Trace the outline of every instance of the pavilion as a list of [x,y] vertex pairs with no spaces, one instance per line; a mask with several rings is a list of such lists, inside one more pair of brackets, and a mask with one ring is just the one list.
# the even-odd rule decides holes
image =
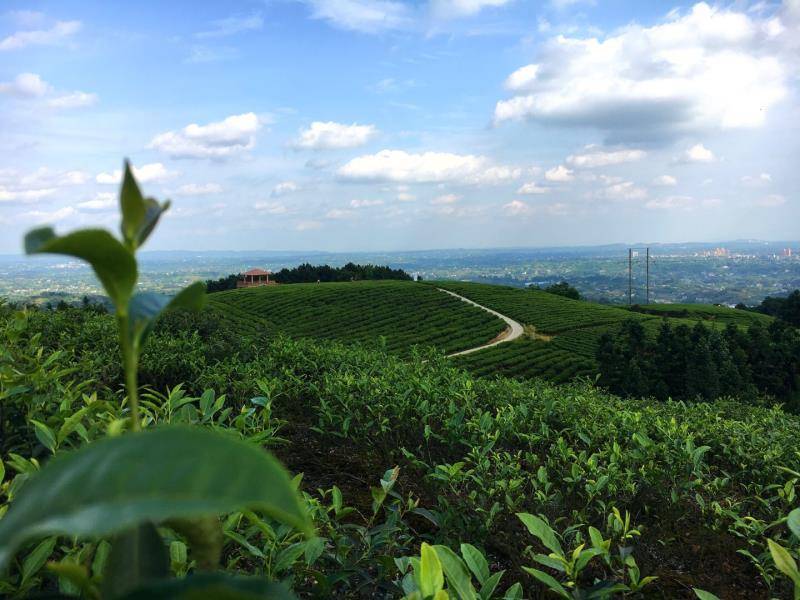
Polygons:
[[253,287],[276,284],[276,282],[269,279],[271,272],[258,268],[257,268],[246,271],[237,282],[237,288]]

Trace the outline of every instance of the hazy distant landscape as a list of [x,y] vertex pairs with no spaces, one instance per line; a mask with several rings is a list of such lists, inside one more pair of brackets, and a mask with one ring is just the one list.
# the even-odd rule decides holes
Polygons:
[[[590,300],[612,303],[628,303],[628,245],[618,244],[590,247],[479,249],[460,249],[379,253],[371,252],[332,253],[328,252],[143,252],[141,256],[141,289],[171,293],[196,280],[212,279],[258,267],[274,271],[306,262],[339,266],[348,262],[385,264],[428,279],[453,279],[520,286],[533,285],[546,286],[566,279]],[[738,303],[756,304],[769,295],[785,295],[800,286],[800,242],[729,241],[731,242],[651,245],[651,302],[719,303],[732,306]],[[78,262],[42,257],[34,260],[20,256],[0,255],[0,296],[18,299],[59,296],[71,300],[102,293],[98,283],[86,266]],[[633,266],[633,302],[645,302],[645,258],[642,244],[638,244]]]

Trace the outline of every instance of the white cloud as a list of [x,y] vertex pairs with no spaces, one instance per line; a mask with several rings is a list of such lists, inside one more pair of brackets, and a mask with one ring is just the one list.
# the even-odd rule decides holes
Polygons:
[[684,16],[673,13],[661,24],[651,27],[630,25],[603,39],[558,36],[543,46],[537,63],[523,67],[510,75],[506,83],[514,97],[497,102],[494,120],[529,119],[564,125],[593,126],[608,133],[611,139],[652,139],[716,128],[752,127],[760,125],[771,107],[786,95],[787,68],[784,53],[789,56],[764,28],[765,22],[741,12],[698,3]]
[[713,162],[715,159],[714,153],[702,144],[696,144],[685,151],[683,158],[684,162]]
[[544,194],[550,192],[551,188],[540,186],[534,182],[529,182],[524,184],[517,190],[517,194],[532,195]]
[[772,179],[771,175],[769,173],[765,173],[761,172],[758,176],[751,176],[749,175],[741,177],[740,180],[744,185],[752,186],[755,187],[771,183]]
[[[141,183],[156,182],[162,182],[177,175],[179,173],[167,170],[163,163],[154,163],[146,164],[139,167],[133,166],[132,170],[137,182]],[[119,184],[122,180],[122,170],[119,169],[109,173],[107,172],[99,173],[95,178],[96,182],[102,184]]]
[[19,49],[29,46],[36,45],[54,45],[59,43],[79,31],[81,27],[81,22],[77,21],[59,21],[52,28],[44,30],[32,30],[16,32],[0,41],[0,51],[5,51]]
[[416,198],[414,195],[405,191],[401,191],[397,194],[396,199],[401,202],[413,202]]
[[66,187],[81,185],[87,182],[89,178],[88,174],[80,170],[62,171],[53,171],[44,167],[28,173],[24,173],[13,169],[0,169],[0,201],[17,202],[31,202],[51,196]]
[[274,186],[270,194],[273,197],[277,197],[292,193],[298,190],[299,188],[298,184],[292,181],[283,181]]
[[531,214],[535,211],[530,205],[525,202],[518,200],[514,200],[502,206],[504,214],[511,216],[522,216]]
[[202,184],[191,183],[182,185],[171,193],[174,195],[179,196],[199,196],[216,194],[222,192],[222,185],[215,183],[208,183]]
[[783,195],[777,194],[771,194],[764,197],[757,199],[755,202],[756,205],[761,207],[770,208],[777,207],[786,204],[786,199]]
[[435,197],[431,202],[431,204],[436,205],[447,205],[456,203],[460,200],[461,196],[454,194],[445,194]]
[[584,148],[584,153],[567,156],[566,162],[573,167],[578,168],[590,168],[601,167],[631,162],[640,160],[646,156],[646,152],[639,149],[603,150],[593,145]]
[[636,186],[632,181],[624,181],[619,183],[615,183],[598,192],[597,196],[603,198],[616,201],[624,201],[641,200],[647,197],[647,191],[643,188]]
[[558,165],[558,166],[550,169],[545,172],[545,179],[552,182],[568,182],[574,179],[574,172],[562,165]]
[[51,211],[32,210],[21,214],[20,217],[27,220],[31,220],[37,223],[55,223],[63,220],[71,216],[77,212],[74,207],[63,207],[62,208]]
[[77,204],[77,208],[88,210],[103,210],[111,208],[115,206],[117,202],[117,197],[115,193],[111,192],[100,192],[91,200],[80,202]]
[[178,131],[170,131],[156,135],[147,147],[164,152],[175,158],[212,158],[217,159],[226,158],[251,149],[255,146],[255,135],[262,125],[262,118],[251,112],[230,116],[219,122],[213,122],[206,125],[191,124]]
[[662,175],[656,177],[653,181],[653,185],[665,187],[674,186],[677,184],[677,180],[674,176],[668,175]]
[[33,73],[20,73],[10,82],[0,83],[0,93],[10,95],[19,98],[39,98],[44,96],[50,92],[52,87],[38,75]]
[[76,91],[51,98],[47,102],[49,107],[59,109],[80,108],[94,105],[97,101],[97,94]]
[[271,215],[280,215],[288,213],[288,208],[283,204],[279,202],[258,202],[253,205],[254,209],[260,212],[265,213]]
[[355,124],[349,125],[333,122],[325,122],[315,121],[306,129],[301,131],[298,139],[293,142],[294,147],[304,149],[335,149],[352,148],[364,145],[378,133],[374,125],[361,125]]
[[391,0],[303,0],[312,8],[312,18],[325,20],[339,28],[367,33],[377,33],[407,27],[411,22],[411,14],[407,5],[403,2]]
[[431,7],[434,16],[439,18],[446,19],[466,17],[473,16],[487,8],[495,8],[504,6],[512,0],[432,0]]
[[385,201],[378,199],[373,200],[367,199],[353,199],[350,203],[351,207],[356,209],[373,207],[383,205]]
[[325,217],[328,219],[345,219],[350,218],[355,215],[354,211],[346,209],[331,209],[326,213]]
[[202,32],[197,33],[195,37],[202,38],[225,37],[248,31],[254,31],[262,29],[263,25],[263,19],[259,13],[247,16],[233,16],[218,20],[212,22],[212,29]]
[[60,93],[56,93],[53,87],[37,74],[31,73],[19,73],[12,82],[0,83],[0,94],[6,94],[21,100],[43,100],[45,105],[52,108],[63,109],[83,107],[93,105],[97,100],[97,95],[79,91]]
[[645,204],[645,208],[653,210],[678,210],[691,211],[697,208],[713,208],[721,205],[721,200],[714,198],[700,200],[687,196],[669,196],[667,197],[654,199],[650,200]]
[[463,155],[439,152],[428,152],[414,154],[399,150],[383,150],[375,154],[356,157],[338,169],[337,173],[343,179],[357,181],[385,181],[401,183],[436,183],[453,182],[468,185],[492,185],[504,183],[518,179],[524,173],[521,168],[502,165],[492,165],[486,157],[474,155]]
[[295,225],[295,230],[300,231],[308,231],[320,229],[323,225],[319,221],[311,220],[300,220]]

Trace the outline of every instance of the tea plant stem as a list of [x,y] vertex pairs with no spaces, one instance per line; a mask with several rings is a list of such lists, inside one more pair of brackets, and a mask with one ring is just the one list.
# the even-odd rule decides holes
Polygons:
[[138,383],[137,379],[138,363],[138,357],[135,349],[131,345],[128,334],[129,323],[127,314],[121,314],[117,316],[120,336],[120,343],[125,373],[126,383],[126,389],[131,410],[132,431],[140,431],[140,425],[138,401]]

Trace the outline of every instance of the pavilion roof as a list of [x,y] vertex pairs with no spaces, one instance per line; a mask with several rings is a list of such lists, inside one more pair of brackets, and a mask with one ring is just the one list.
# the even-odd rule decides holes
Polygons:
[[245,272],[244,275],[249,276],[254,276],[267,275],[272,274],[270,273],[272,272],[257,268],[255,268]]

